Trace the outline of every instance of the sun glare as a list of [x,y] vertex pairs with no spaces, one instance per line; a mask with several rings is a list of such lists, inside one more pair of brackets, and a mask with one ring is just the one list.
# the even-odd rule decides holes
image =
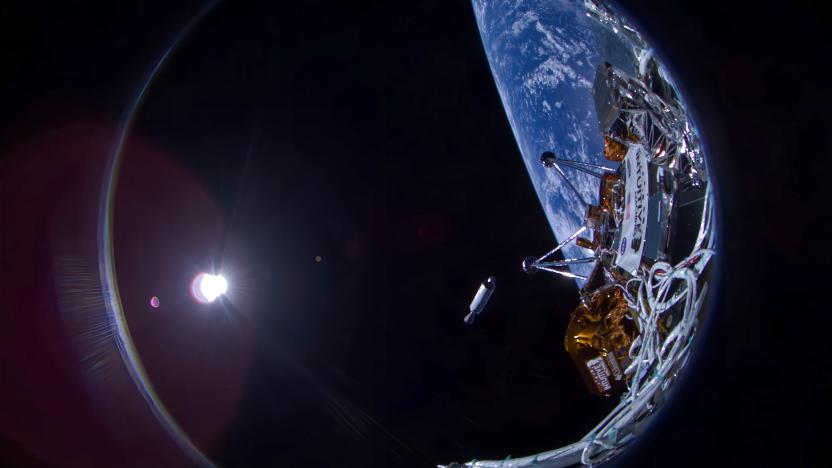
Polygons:
[[191,292],[194,298],[201,303],[209,303],[214,302],[220,296],[226,293],[228,289],[228,282],[221,274],[214,275],[206,273],[201,273],[194,278],[191,285]]

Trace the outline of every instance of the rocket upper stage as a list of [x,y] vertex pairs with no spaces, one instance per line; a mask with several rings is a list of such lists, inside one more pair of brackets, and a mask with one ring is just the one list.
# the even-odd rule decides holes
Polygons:
[[491,297],[494,291],[496,285],[496,281],[494,277],[490,276],[482,282],[473,299],[469,307],[470,312],[465,316],[464,320],[466,324],[471,324],[477,315],[481,314]]

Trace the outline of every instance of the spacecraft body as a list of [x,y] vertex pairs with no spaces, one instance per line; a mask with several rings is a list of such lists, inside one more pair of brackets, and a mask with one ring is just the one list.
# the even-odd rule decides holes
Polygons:
[[[610,271],[616,278],[625,279],[636,274],[640,266],[649,266],[658,260],[672,261],[689,252],[693,246],[692,239],[685,245],[676,245],[676,241],[689,224],[702,217],[702,207],[706,194],[707,180],[697,138],[690,128],[673,90],[659,75],[652,57],[647,66],[648,74],[640,79],[628,77],[608,64],[599,66],[593,93],[600,125],[605,141],[605,159],[621,163],[616,173],[603,175],[600,184],[599,205],[589,205],[585,218],[585,225],[593,234],[591,239],[580,237],[576,242],[581,246],[595,251],[600,266]],[[661,83],[655,87],[664,91],[664,99],[656,94],[646,83]],[[689,206],[698,202],[698,207],[681,213],[678,206]]]
[[[696,136],[691,130],[673,87],[661,75],[653,57],[647,57],[641,65],[639,78],[628,76],[607,63],[598,67],[593,90],[600,129],[604,135],[606,160],[620,163],[616,172],[600,176],[598,205],[587,205],[584,225],[589,236],[575,238],[577,244],[594,252],[595,267],[580,291],[580,303],[571,316],[564,344],[591,392],[608,396],[624,392],[633,370],[632,344],[640,334],[639,319],[646,311],[629,305],[624,296],[637,297],[637,279],[661,261],[673,265],[695,250],[696,239],[686,234],[692,225],[702,223],[708,181]],[[655,325],[661,341],[680,319],[682,305],[678,302],[676,309],[666,311]]]
[[[603,136],[605,158],[617,168],[561,159],[551,151],[544,152],[539,160],[543,166],[554,170],[564,178],[567,186],[580,196],[561,166],[591,174],[599,180],[598,204],[585,203],[584,223],[574,234],[540,258],[530,257],[523,262],[525,272],[545,271],[585,280],[580,290],[580,303],[571,316],[564,343],[591,393],[609,396],[632,390],[632,378],[639,379],[683,333],[690,338],[697,323],[701,303],[686,295],[694,292],[713,252],[712,196],[700,143],[677,92],[663,74],[650,49],[636,47],[637,75],[632,76],[608,63],[598,66],[592,90],[600,132]],[[554,254],[571,242],[592,252],[592,257],[553,260]],[[578,263],[594,263],[590,276],[583,277],[569,270]],[[644,349],[642,342],[655,348],[644,359],[635,359]],[[603,21],[606,11],[598,7],[595,11]]]

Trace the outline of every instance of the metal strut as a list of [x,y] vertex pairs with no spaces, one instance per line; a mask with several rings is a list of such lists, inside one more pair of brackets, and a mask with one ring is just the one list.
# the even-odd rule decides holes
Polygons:
[[[614,173],[617,171],[602,165],[570,160],[558,159],[558,162],[565,166],[570,167],[598,178],[602,178],[602,173]],[[593,171],[598,170],[602,172]]]
[[568,160],[559,158],[553,151],[546,151],[541,154],[540,160],[542,165],[547,168],[553,168],[561,175],[569,188],[573,191],[578,198],[585,206],[589,205],[578,190],[574,186],[569,178],[562,169],[561,165],[575,169],[600,179],[603,172],[612,173],[617,171],[602,165],[595,164],[579,161]]
[[563,178],[566,183],[575,194],[578,198],[581,203],[585,206],[590,206],[585,200],[581,194],[573,185],[567,176],[556,162],[549,167],[553,167]]
[[554,248],[539,258],[529,257],[524,260],[522,266],[525,273],[530,274],[536,273],[539,270],[541,270],[571,278],[575,278],[586,281],[587,277],[569,272],[568,270],[561,270],[556,267],[567,267],[571,265],[595,262],[597,260],[593,257],[577,258],[549,261],[546,260],[571,242],[586,230],[586,226],[582,226],[568,238],[559,244]]

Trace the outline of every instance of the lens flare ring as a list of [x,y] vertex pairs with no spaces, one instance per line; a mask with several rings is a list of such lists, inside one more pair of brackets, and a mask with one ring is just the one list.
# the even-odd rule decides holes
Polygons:
[[124,312],[119,292],[113,252],[113,213],[123,149],[136,115],[143,102],[150,86],[175,49],[194,28],[220,1],[211,0],[199,10],[175,37],[154,64],[138,90],[131,104],[122,116],[120,133],[114,143],[103,183],[99,223],[99,275],[106,308],[114,334],[115,342],[122,360],[131,379],[157,420],[171,438],[196,465],[202,467],[212,467],[216,466],[212,460],[200,450],[178,424],[159,397],[148,377],[131,335]]

